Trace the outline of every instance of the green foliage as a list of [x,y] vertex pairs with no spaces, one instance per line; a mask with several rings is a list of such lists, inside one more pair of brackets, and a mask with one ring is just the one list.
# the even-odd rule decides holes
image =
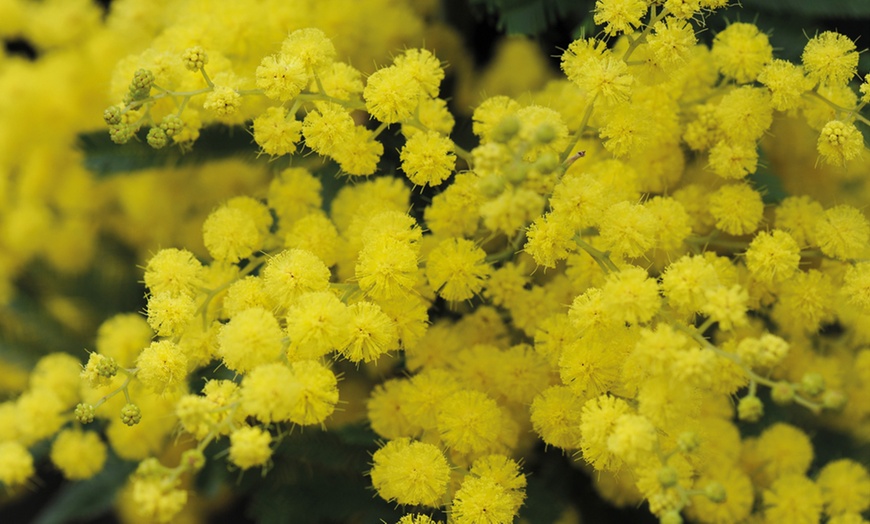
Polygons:
[[376,449],[377,436],[365,426],[355,425],[328,432],[307,429],[298,433],[298,427],[290,436],[286,437],[273,456],[274,466],[264,480],[255,470],[245,473],[241,483],[241,491],[250,495],[251,499],[248,508],[248,516],[262,524],[292,522],[302,524],[318,524],[326,522],[376,522],[397,520],[402,514],[395,506],[376,496],[367,477],[359,473],[369,469],[370,456]]
[[534,35],[544,32],[560,19],[583,18],[592,8],[594,4],[590,1],[564,0],[470,0],[471,4],[485,8],[487,12],[495,15],[498,19],[499,28],[510,34],[523,34]]

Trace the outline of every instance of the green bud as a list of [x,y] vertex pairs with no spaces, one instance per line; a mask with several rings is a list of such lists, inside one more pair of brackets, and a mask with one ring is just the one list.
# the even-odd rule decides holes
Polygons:
[[791,383],[784,381],[779,381],[771,388],[771,397],[774,402],[780,405],[787,405],[793,402],[795,395],[795,388]]
[[825,389],[825,382],[824,377],[820,374],[815,372],[806,373],[802,378],[800,386],[802,391],[811,396],[816,396],[821,394]]
[[168,115],[164,117],[159,126],[162,130],[163,129],[168,137],[172,137],[182,130],[184,125],[182,120],[178,116],[174,115]]
[[479,182],[479,187],[484,196],[489,198],[493,198],[499,195],[504,191],[505,185],[504,179],[500,176],[493,174],[482,178]]
[[152,127],[149,131],[146,138],[147,143],[154,149],[160,149],[166,146],[168,142],[168,137],[166,131],[161,128],[157,127]]
[[550,143],[556,139],[556,131],[554,127],[550,124],[545,122],[538,126],[538,127],[535,131],[534,139],[536,143],[542,145],[546,145]]
[[696,450],[700,445],[700,439],[697,433],[690,431],[681,433],[678,437],[677,444],[680,450],[685,453],[690,453]]
[[712,482],[705,487],[704,492],[708,499],[713,502],[720,503],[724,502],[727,498],[726,493],[724,486],[720,483],[716,482]]
[[97,363],[96,367],[96,371],[99,376],[107,378],[110,378],[116,375],[118,371],[118,365],[114,358],[110,357],[102,356]]
[[154,76],[152,72],[146,69],[139,69],[134,74],[134,76],[129,88],[131,93],[134,92],[141,91],[150,92],[152,86],[154,81]]
[[141,421],[141,413],[140,408],[136,405],[131,403],[127,403],[121,410],[121,419],[125,424],[129,426],[133,426],[137,424]]
[[764,407],[762,401],[755,395],[743,397],[738,404],[738,416],[739,420],[750,422],[756,422],[761,419],[764,413]]
[[533,167],[543,174],[549,174],[555,172],[560,166],[559,158],[554,152],[544,152],[535,162]]
[[659,520],[660,524],[682,524],[683,520],[678,510],[668,510],[661,515]]
[[657,474],[660,485],[665,488],[669,488],[675,486],[679,480],[678,473],[674,468],[669,466],[666,466],[659,469]]
[[182,55],[182,60],[186,69],[195,72],[203,68],[208,62],[208,56],[205,51],[201,46],[194,46],[185,50]]
[[74,411],[75,418],[82,424],[88,424],[94,421],[96,408],[90,404],[84,403],[78,403]]
[[520,121],[518,117],[514,115],[510,115],[505,117],[497,124],[492,133],[492,141],[499,143],[506,143],[512,139],[519,131],[520,127]]
[[120,123],[122,124],[111,125],[109,128],[110,139],[117,144],[125,144],[131,140],[135,134],[135,130],[134,127],[128,124]]
[[525,163],[515,162],[504,167],[504,177],[510,182],[517,185],[522,183],[527,177],[529,166]]
[[117,106],[111,106],[104,110],[103,118],[107,125],[116,125],[120,123],[122,118],[122,110]]
[[195,472],[200,470],[205,466],[206,459],[202,451],[195,449],[190,449],[182,453],[180,465],[191,472]]
[[839,410],[843,408],[848,399],[842,392],[833,390],[826,390],[822,396],[822,404],[825,409],[834,410]]

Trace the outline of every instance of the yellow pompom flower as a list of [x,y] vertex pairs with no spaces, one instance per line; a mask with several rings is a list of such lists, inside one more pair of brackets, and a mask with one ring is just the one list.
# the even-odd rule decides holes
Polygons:
[[290,57],[298,61],[308,71],[316,71],[331,64],[336,55],[336,50],[332,42],[321,29],[314,28],[304,28],[291,32],[282,43],[281,57]]
[[252,467],[265,465],[272,456],[271,442],[272,440],[270,433],[257,426],[252,427],[243,427],[233,431],[230,436],[229,460],[234,464],[244,470]]
[[609,316],[616,322],[630,324],[643,324],[649,322],[655,315],[661,307],[661,300],[656,279],[650,278],[646,270],[636,266],[630,266],[619,271],[608,274],[601,289],[603,300]]
[[775,320],[791,331],[815,332],[822,323],[833,319],[837,290],[830,277],[826,274],[814,269],[809,270],[797,272],[794,277],[782,283],[778,301],[774,307],[773,315]]
[[589,400],[584,404],[581,415],[580,431],[582,435],[579,444],[584,460],[598,470],[617,470],[622,463],[621,459],[609,451],[607,443],[614,430],[616,422],[621,416],[632,412],[631,407],[624,400],[608,395],[602,395]]
[[667,267],[663,276],[661,286],[669,306],[682,315],[690,315],[700,310],[706,301],[704,294],[705,290],[718,286],[720,282],[715,268],[709,260],[702,256],[683,256],[672,263]]
[[355,303],[348,308],[350,313],[350,320],[348,324],[348,335],[343,346],[338,349],[344,357],[355,363],[373,361],[385,353],[399,348],[399,339],[397,326],[383,311],[376,303],[364,301]]
[[696,485],[704,486],[711,482],[716,482],[724,487],[725,501],[714,501],[704,495],[697,495],[692,498],[691,505],[686,508],[687,515],[701,522],[709,524],[730,524],[744,521],[751,513],[755,496],[751,479],[737,467],[730,466],[718,467],[713,471],[709,471],[699,479]]
[[405,72],[416,81],[423,93],[429,97],[438,97],[440,84],[443,79],[445,74],[440,61],[431,51],[419,48],[413,48],[406,51],[394,59],[394,65]]
[[287,326],[286,330],[290,340],[288,351],[288,357],[290,361],[319,358],[338,348],[343,346],[348,336],[348,327],[351,321],[351,316],[347,306],[332,293],[328,291],[307,293],[300,298],[299,303],[289,309],[286,319]]
[[456,157],[453,151],[454,145],[452,140],[433,131],[422,133],[415,133],[407,140],[400,153],[401,166],[404,173],[413,184],[423,186],[428,185],[432,186],[439,185],[451,175],[455,169]]
[[860,262],[848,268],[844,276],[842,289],[842,293],[852,305],[857,306],[866,312],[870,312],[870,263],[866,262]]
[[387,124],[400,122],[411,117],[417,105],[421,95],[420,84],[415,79],[409,69],[393,65],[379,69],[368,78],[363,94],[368,112],[376,119]]
[[367,295],[377,300],[386,300],[403,296],[411,292],[417,282],[418,270],[418,249],[413,245],[389,235],[382,235],[365,242],[362,250],[359,255],[355,268],[356,277],[360,287]]
[[442,404],[437,417],[437,428],[443,442],[454,451],[465,454],[478,454],[495,451],[501,434],[504,430],[505,416],[498,404],[484,393],[472,390],[462,390],[446,398]]
[[747,267],[754,278],[761,282],[769,284],[781,282],[790,278],[798,269],[800,258],[800,248],[794,238],[785,231],[775,230],[771,232],[761,232],[757,234],[750,244],[745,254]]
[[634,82],[634,78],[630,73],[628,67],[624,61],[613,56],[612,52],[608,50],[600,56],[592,55],[586,63],[584,68],[579,71],[576,76],[568,74],[571,80],[591,97],[611,105],[627,101],[631,93],[631,88]]
[[490,477],[483,477],[467,476],[454,496],[450,512],[452,520],[455,524],[510,524],[514,521],[522,501],[518,505],[516,497],[510,491]]
[[828,463],[820,471],[816,482],[820,489],[826,512],[830,517],[847,513],[861,513],[870,508],[870,474],[865,467],[859,463],[849,459],[840,459]]
[[840,166],[860,156],[864,149],[864,142],[863,135],[853,123],[833,120],[826,124],[822,129],[817,142],[817,149],[825,163]]
[[627,413],[620,416],[615,420],[613,430],[607,440],[607,450],[629,465],[639,465],[642,461],[646,461],[653,457],[658,445],[658,438],[657,429],[648,418],[642,415]]
[[845,84],[856,74],[859,57],[855,44],[846,36],[836,32],[826,31],[809,40],[803,51],[801,58],[808,77],[815,83],[820,83],[824,85],[834,85]]
[[759,140],[770,127],[773,121],[773,108],[770,95],[766,89],[748,86],[742,86],[728,92],[720,101],[715,110],[715,115],[719,129],[733,144],[746,144]]
[[308,84],[309,79],[305,64],[298,58],[282,54],[265,56],[256,70],[256,85],[268,98],[284,102],[296,97]]
[[242,311],[254,307],[260,307],[264,308],[269,307],[269,301],[264,288],[261,277],[247,276],[231,284],[228,288],[222,302],[222,307],[223,317],[228,318],[232,318]]
[[712,46],[711,57],[715,65],[723,75],[741,84],[752,82],[757,78],[766,64],[770,63],[773,57],[773,49],[766,34],[762,33],[755,24],[737,22],[730,24],[727,28],[716,35]]
[[679,249],[685,240],[692,232],[691,224],[692,220],[682,203],[671,197],[655,196],[643,204],[654,216],[658,224],[657,231],[655,249],[668,252]]
[[292,305],[299,296],[307,292],[327,290],[331,273],[322,260],[312,253],[301,249],[288,249],[267,260],[261,274],[266,292],[277,307],[284,309]]
[[322,199],[321,195],[322,185],[319,179],[313,176],[307,169],[298,167],[291,167],[283,170],[274,177],[269,185],[267,197],[268,207],[275,211],[280,226],[284,227],[310,213],[322,208]]
[[444,524],[440,521],[436,521],[427,515],[423,514],[407,514],[399,519],[396,524]]
[[599,227],[601,247],[617,257],[627,257],[632,258],[639,257],[654,247],[658,225],[657,221],[653,213],[643,205],[622,201],[609,207],[602,218]]
[[642,0],[597,0],[595,4],[594,13],[594,21],[596,25],[605,25],[604,29],[605,33],[612,36],[622,32],[630,32],[640,26],[642,17],[647,13],[647,3]]
[[203,103],[203,108],[213,113],[219,117],[225,117],[237,114],[241,106],[241,96],[235,89],[225,86],[215,86],[214,90],[207,95]]
[[31,389],[22,394],[15,400],[16,414],[17,438],[20,443],[26,446],[30,446],[56,433],[62,426],[66,420],[63,412],[66,408],[60,399],[53,391],[44,389]]
[[775,423],[763,431],[756,442],[755,453],[761,464],[760,470],[756,472],[762,484],[765,485],[776,479],[789,474],[804,475],[809,468],[814,456],[813,448],[809,438],[805,432],[799,428],[785,423]]
[[576,250],[577,245],[574,239],[575,229],[563,214],[549,213],[535,220],[527,231],[527,241],[523,250],[532,256],[537,264],[545,267],[554,268],[559,261],[567,258],[572,250]]
[[764,505],[764,523],[769,524],[779,524],[787,522],[794,524],[817,524],[821,517],[823,501],[819,487],[809,479],[801,474],[787,474],[778,478],[763,495]]
[[473,242],[469,240],[460,238],[448,238],[440,242],[429,254],[426,261],[426,273],[430,286],[437,291],[440,296],[449,301],[468,300],[480,292],[492,269],[485,261],[486,253]]
[[138,314],[131,313],[113,315],[103,322],[97,330],[96,341],[96,349],[98,353],[115,359],[120,367],[133,367],[135,359],[142,348],[149,344],[154,335],[145,318]]
[[554,446],[567,450],[575,449],[578,445],[580,440],[580,416],[584,398],[578,396],[568,386],[552,386],[534,398],[530,408],[531,421],[535,431],[545,443]]
[[450,479],[450,466],[440,449],[434,445],[404,438],[388,442],[372,455],[373,465],[370,475],[373,485],[383,499],[400,504],[419,505],[437,508],[444,504],[444,500]]
[[668,17],[655,24],[653,33],[647,37],[647,44],[656,62],[661,66],[668,66],[676,64],[681,64],[687,61],[692,48],[698,42],[693,27],[687,21],[672,17]]
[[787,111],[797,108],[801,101],[801,95],[813,87],[813,82],[805,76],[803,68],[784,59],[775,59],[770,63],[766,65],[758,76],[758,81],[767,87],[771,94],[771,103],[774,109],[780,111]]
[[319,106],[317,110],[309,113],[302,122],[302,133],[305,139],[305,144],[316,152],[322,155],[332,155],[339,145],[353,138],[355,124],[349,112],[337,104],[327,103]]
[[152,294],[167,292],[173,295],[193,295],[202,282],[203,272],[203,266],[190,251],[183,249],[167,248],[159,251],[151,257],[146,265],[144,275],[144,283]]
[[[79,359],[67,353],[57,352],[46,355],[39,359],[30,374],[29,381],[31,390],[45,389],[53,391],[60,401],[68,407],[74,406],[80,399],[79,391],[81,384],[81,380],[85,374]],[[118,368],[116,363],[107,362],[108,366],[103,368],[105,375],[109,375]]]
[[757,168],[758,156],[756,142],[736,143],[723,140],[718,142],[709,151],[709,166],[714,173],[725,179],[741,179],[755,172]]
[[798,245],[803,247],[816,244],[815,237],[815,227],[824,214],[824,209],[822,205],[808,196],[801,196],[791,196],[784,199],[775,209],[775,218],[774,222],[777,228],[787,231],[794,238]]
[[354,126],[351,135],[343,142],[338,143],[336,148],[330,154],[346,174],[357,176],[367,176],[375,173],[379,161],[383,153],[383,144],[375,139],[374,132],[362,126]]
[[136,375],[145,387],[158,393],[162,393],[167,390],[181,386],[187,378],[187,358],[177,344],[169,340],[153,341],[149,346],[145,348],[136,360],[138,371]]
[[61,432],[57,435],[52,445],[50,455],[51,460],[61,471],[65,478],[72,480],[81,480],[90,478],[97,474],[102,469],[107,457],[107,448],[96,432],[86,432],[75,429],[69,429]]
[[192,297],[187,295],[180,295],[174,296],[168,293],[164,292],[149,297],[147,308],[147,322],[157,335],[169,337],[180,336],[184,331],[186,327],[196,314],[197,308],[196,304]]
[[253,119],[253,133],[255,142],[261,147],[263,152],[271,156],[278,156],[295,153],[296,149],[296,144],[300,141],[303,124],[292,115],[288,115],[285,107],[268,107],[266,111]]
[[825,255],[841,260],[848,260],[862,257],[866,251],[870,237],[870,224],[859,209],[847,205],[839,205],[825,211],[821,218],[817,221],[814,232],[818,246]]
[[763,218],[764,206],[761,194],[747,184],[733,184],[723,186],[710,195],[709,200],[710,212],[716,220],[716,227],[726,233],[733,235],[742,235],[754,232]]
[[278,322],[272,313],[260,307],[253,307],[242,311],[237,314],[226,324],[222,326],[218,335],[218,346],[216,352],[228,368],[238,373],[244,373],[260,365],[275,361],[281,356],[284,334]]
[[382,437],[389,439],[399,439],[403,437],[418,437],[422,428],[412,418],[410,414],[410,397],[414,388],[408,379],[391,379],[375,386],[366,403],[367,414],[372,430]]
[[340,240],[338,232],[332,221],[323,212],[317,211],[308,214],[295,221],[284,237],[284,247],[288,249],[301,249],[309,251],[322,260],[326,266],[330,267],[336,264],[340,249]]
[[241,393],[242,408],[247,413],[266,423],[287,421],[302,425],[319,424],[331,415],[338,400],[337,379],[329,369],[314,361],[298,361],[289,366],[279,363],[266,364],[253,369],[243,379]]
[[705,290],[706,303],[702,306],[701,311],[708,316],[718,322],[720,330],[727,330],[745,325],[748,321],[746,314],[749,297],[748,290],[736,284],[732,286],[719,286],[715,288]]
[[35,472],[32,455],[28,451],[22,444],[13,440],[0,443],[0,480],[6,487],[16,487],[22,485],[35,474]]
[[[507,117],[516,114],[521,108],[520,104],[516,101],[507,96],[501,95],[488,98],[480,103],[474,110],[472,117],[473,122],[472,127],[474,134],[481,138],[482,143],[492,141],[494,132],[502,121]],[[569,54],[566,53],[563,57],[563,62]]]

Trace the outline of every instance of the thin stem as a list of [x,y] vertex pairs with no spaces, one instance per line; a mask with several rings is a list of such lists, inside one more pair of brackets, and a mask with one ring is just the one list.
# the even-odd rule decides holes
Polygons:
[[584,250],[591,255],[605,273],[618,272],[619,268],[615,265],[609,257],[609,253],[601,251],[597,249],[585,241],[578,235],[574,237],[574,241]]

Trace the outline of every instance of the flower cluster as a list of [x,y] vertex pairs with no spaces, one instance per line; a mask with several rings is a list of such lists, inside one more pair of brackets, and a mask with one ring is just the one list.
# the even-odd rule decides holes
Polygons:
[[[302,431],[333,430],[363,422],[378,436],[365,475],[379,497],[406,510],[399,523],[503,524],[516,521],[527,499],[524,463],[544,445],[559,448],[589,471],[602,498],[617,506],[644,504],[662,522],[860,522],[870,506],[870,472],[857,460],[842,458],[819,463],[810,435],[819,427],[866,442],[870,425],[870,223],[865,216],[867,168],[862,131],[870,84],[855,82],[859,53],[849,37],[830,31],[809,37],[798,65],[776,57],[767,35],[753,23],[733,22],[705,45],[698,40],[704,16],[726,4],[718,0],[677,1],[597,0],[593,15],[602,33],[572,41],[561,56],[562,76],[515,97],[508,87],[481,100],[469,113],[474,145],[454,142],[455,117],[442,93],[447,51],[412,42],[428,12],[384,0],[362,1],[370,11],[395,13],[383,25],[369,17],[348,35],[322,14],[336,2],[297,14],[276,0],[261,8],[285,15],[280,35],[259,16],[202,2],[180,2],[181,22],[134,32],[138,45],[99,59],[112,99],[100,108],[111,141],[190,150],[208,125],[245,126],[260,152],[274,160],[269,169],[234,158],[196,168],[159,168],[99,183],[82,167],[73,168],[56,189],[45,174],[76,157],[61,145],[73,132],[45,143],[65,152],[40,163],[36,148],[15,166],[14,203],[1,211],[0,297],[12,301],[14,276],[39,255],[71,273],[89,267],[101,233],[112,233],[140,252],[146,303],[142,314],[118,312],[98,324],[93,350],[79,358],[63,351],[42,356],[20,383],[0,377],[11,394],[0,405],[0,483],[14,491],[36,479],[35,447],[50,441],[48,459],[68,480],[87,480],[102,471],[110,453],[138,464],[119,498],[120,511],[167,523],[196,511],[196,474],[215,462],[268,475],[280,446]],[[84,6],[79,14],[103,31],[90,44],[98,47],[133,25],[148,3],[129,1],[103,24]],[[88,37],[80,32],[50,36],[22,23],[20,30],[46,51]],[[0,91],[13,76],[46,74],[0,61]],[[386,132],[399,139],[395,170],[384,169]],[[353,178],[333,192],[322,177],[334,168]],[[764,157],[783,187],[768,187],[759,173]],[[75,320],[73,306],[55,301],[55,316]],[[374,61],[383,65],[365,73],[353,66]],[[12,148],[17,137],[0,134],[2,148]],[[242,33],[239,17],[256,25]]]

